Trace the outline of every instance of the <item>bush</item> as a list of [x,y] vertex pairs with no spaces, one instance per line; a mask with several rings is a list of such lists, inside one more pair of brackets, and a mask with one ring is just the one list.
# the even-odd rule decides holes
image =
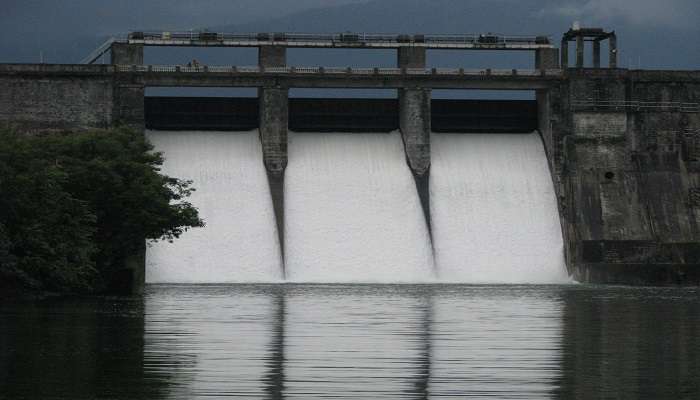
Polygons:
[[45,136],[28,136],[6,131],[0,133],[0,281],[28,288],[66,292],[71,291],[91,292],[104,290],[116,270],[123,265],[125,258],[142,250],[146,239],[174,240],[191,227],[203,226],[196,209],[185,200],[192,192],[191,182],[159,174],[163,159],[140,133],[126,129]]

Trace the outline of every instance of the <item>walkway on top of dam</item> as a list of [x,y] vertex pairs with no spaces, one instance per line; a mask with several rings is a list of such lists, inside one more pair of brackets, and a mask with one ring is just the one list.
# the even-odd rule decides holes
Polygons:
[[477,34],[411,34],[342,33],[329,34],[309,33],[238,33],[190,32],[132,32],[124,39],[117,39],[120,43],[141,44],[148,46],[191,46],[220,47],[252,47],[269,46],[315,48],[384,48],[421,47],[433,49],[467,49],[490,50],[533,50],[554,47],[547,36],[502,35],[493,33]]
[[133,75],[147,86],[230,86],[235,87],[258,86],[321,88],[404,88],[411,87],[455,89],[540,89],[550,87],[553,81],[558,81],[562,75],[561,70],[497,70],[418,68],[348,68],[300,67],[260,67],[210,66],[190,67],[180,66],[147,65],[143,66],[116,66],[117,73]]
[[492,69],[390,68],[335,68],[313,67],[205,66],[193,67],[174,65],[89,65],[75,64],[71,65],[33,64],[0,64],[0,75],[61,77],[107,75],[115,77],[118,81],[154,87],[274,87],[333,88],[363,88],[376,89],[389,88],[464,89],[529,90],[550,88],[564,78],[564,71],[557,69],[516,69],[500,70]]

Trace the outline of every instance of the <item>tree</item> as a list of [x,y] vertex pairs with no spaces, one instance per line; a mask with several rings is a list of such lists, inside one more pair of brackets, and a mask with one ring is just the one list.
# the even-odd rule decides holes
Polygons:
[[186,199],[193,191],[191,183],[160,174],[163,158],[139,132],[121,128],[112,130],[45,136],[28,136],[10,132],[0,132],[0,280],[10,281],[26,287],[63,291],[100,291],[105,289],[115,270],[119,269],[127,257],[141,250],[146,239],[174,240],[191,227],[204,226],[196,210]]

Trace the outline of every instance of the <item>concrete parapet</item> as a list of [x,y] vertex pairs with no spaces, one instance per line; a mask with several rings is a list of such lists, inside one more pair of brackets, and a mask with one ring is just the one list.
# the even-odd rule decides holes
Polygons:
[[144,48],[142,44],[133,44],[114,42],[111,47],[111,64],[120,65],[144,65]]

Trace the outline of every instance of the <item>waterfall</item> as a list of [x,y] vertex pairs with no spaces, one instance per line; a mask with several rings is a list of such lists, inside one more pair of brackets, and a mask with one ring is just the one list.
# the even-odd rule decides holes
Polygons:
[[161,242],[151,244],[147,250],[146,282],[153,283],[272,282],[281,280],[281,258],[271,199],[262,157],[262,151],[257,132],[146,131],[147,138],[166,156],[162,172],[173,177],[193,180],[196,190],[189,200],[198,210],[208,226],[188,231],[173,243]]
[[290,281],[305,282],[423,282],[432,280],[434,268],[429,236],[412,175],[407,165],[400,133],[394,132],[389,134],[313,133],[291,134],[289,140],[289,160],[285,180],[285,239],[287,276]]
[[[433,134],[430,179],[432,244],[412,175],[406,161],[400,133],[383,134],[323,133],[289,133],[289,156],[284,189],[285,268],[288,282],[422,283],[429,282],[460,283],[558,283],[567,281],[557,206],[544,148],[538,134]],[[147,252],[147,283],[218,283],[279,282],[282,278],[282,258],[258,132],[147,131],[147,135],[157,150],[165,153],[164,174],[194,181],[195,192],[190,199],[207,223],[205,228],[190,230],[173,243],[159,242],[150,245]]]
[[432,139],[432,160],[430,185],[433,237],[440,281],[459,283],[557,283],[567,281],[564,263],[563,244],[555,195],[542,142],[537,133],[527,134],[433,134]]

